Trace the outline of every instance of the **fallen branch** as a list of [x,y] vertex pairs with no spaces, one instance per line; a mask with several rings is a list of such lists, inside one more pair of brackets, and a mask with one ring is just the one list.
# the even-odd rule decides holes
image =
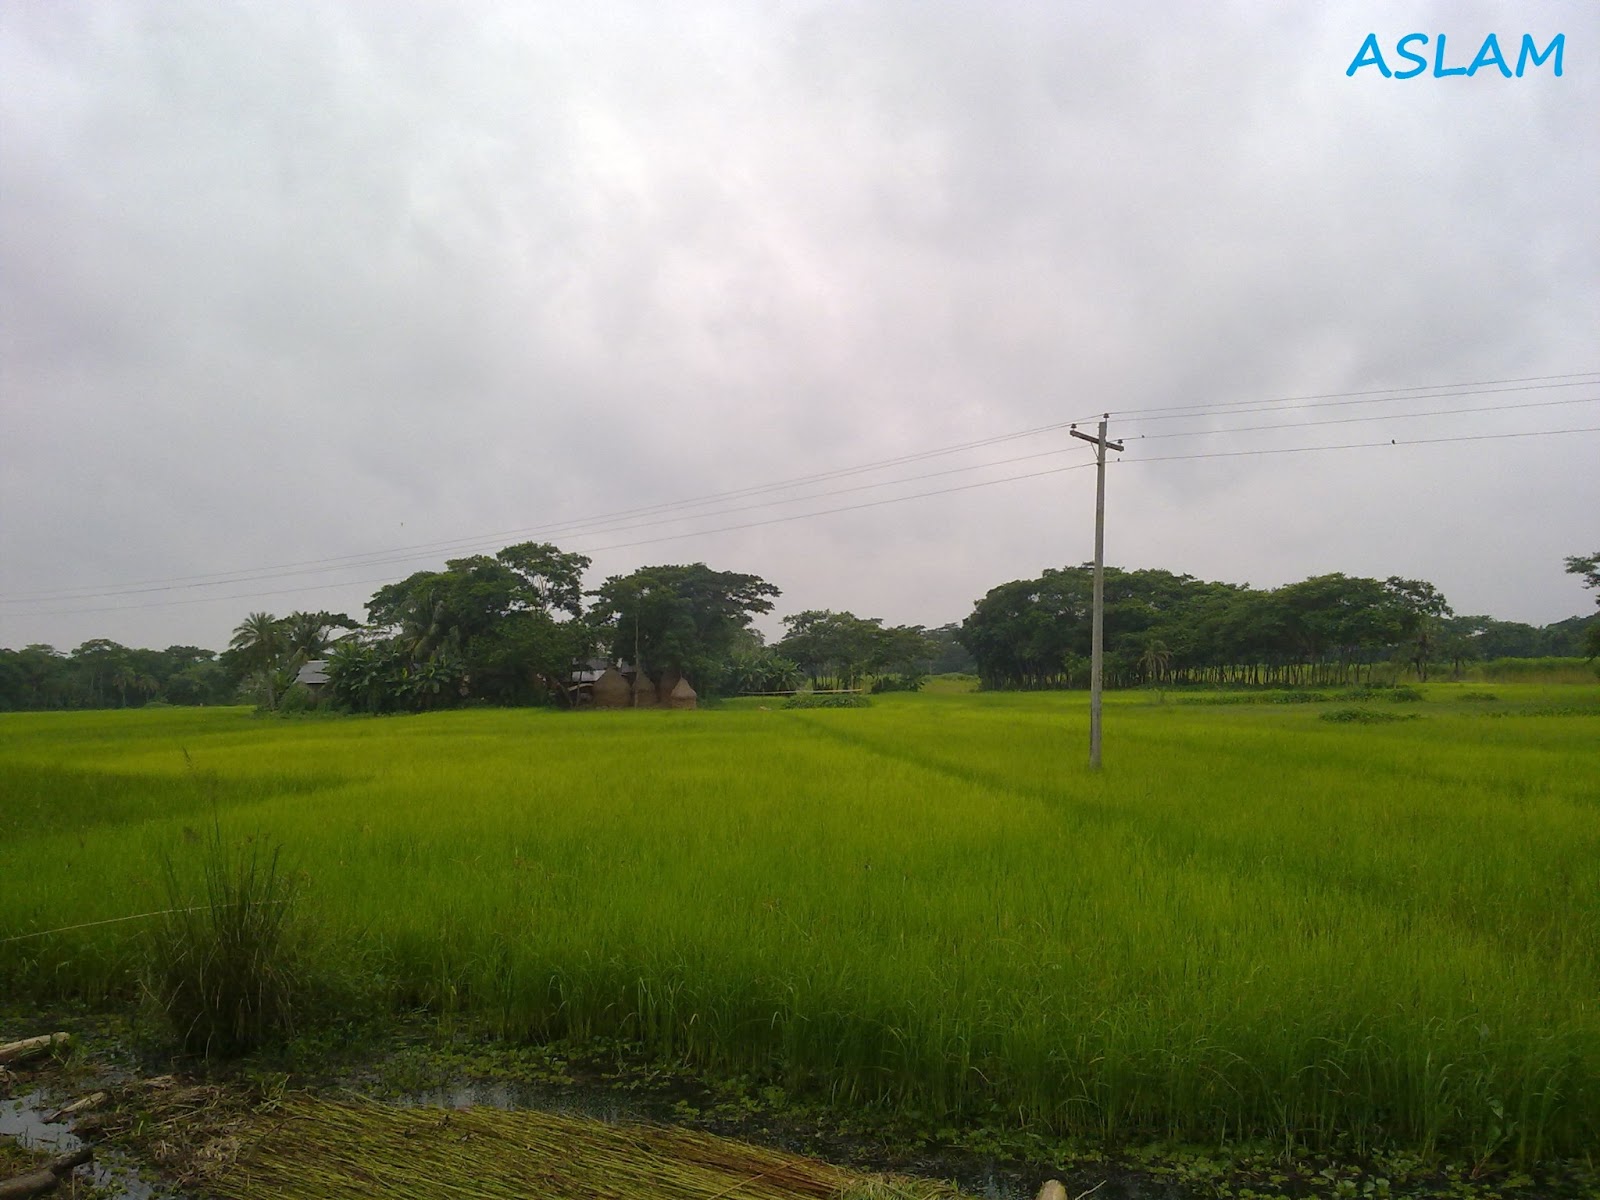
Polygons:
[[38,1171],[6,1181],[0,1181],[0,1200],[24,1200],[50,1192],[58,1186],[62,1179],[78,1166],[91,1161],[94,1152],[88,1146],[57,1158]]
[[70,1041],[70,1035],[64,1032],[58,1032],[0,1045],[0,1065],[10,1065],[20,1063],[46,1054]]

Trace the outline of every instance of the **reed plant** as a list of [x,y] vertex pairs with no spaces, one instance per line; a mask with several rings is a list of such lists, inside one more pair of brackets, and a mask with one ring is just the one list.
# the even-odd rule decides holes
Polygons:
[[170,856],[162,861],[167,908],[159,914],[150,932],[143,989],[186,1051],[208,1057],[234,1057],[292,1032],[306,976],[304,951],[295,934],[296,885],[280,864],[280,847],[265,847],[256,837],[230,844],[215,825],[202,845],[198,895]]

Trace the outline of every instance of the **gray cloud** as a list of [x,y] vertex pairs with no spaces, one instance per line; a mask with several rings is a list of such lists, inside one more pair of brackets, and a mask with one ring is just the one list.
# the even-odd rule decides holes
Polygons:
[[[360,607],[373,585],[438,558],[199,589],[102,597],[95,585],[167,579],[495,534],[877,460],[1096,412],[1593,370],[1600,319],[1596,13],[1589,4],[1281,6],[835,5],[56,5],[14,4],[0,30],[0,404],[0,594],[10,598],[83,588],[78,600],[0,602],[0,645],[109,636],[134,644],[220,643],[250,608]],[[1554,438],[1133,465],[1112,472],[1111,561],[1268,585],[1330,570],[1431,577],[1461,609],[1545,622],[1588,608],[1559,559],[1597,545],[1596,433]],[[1090,475],[1081,471],[794,523],[607,550],[685,526],[557,538],[596,555],[594,580],[645,562],[697,560],[763,574],[786,590],[783,610],[826,605],[913,622],[957,619],[993,583],[1089,556]],[[1447,33],[1466,55],[1485,32],[1567,36],[1564,76],[1397,81],[1343,75],[1369,29],[1389,42],[1411,29]],[[1600,425],[1595,405],[1131,444],[1128,456]],[[991,459],[1058,446],[1062,465],[1084,456],[1060,434],[985,451]],[[871,499],[888,489],[705,522],[714,526]],[[1184,426],[1119,420],[1127,435],[1247,424],[1222,416]],[[1520,392],[1437,407],[1557,398]],[[901,469],[901,475],[979,460],[971,455]]]

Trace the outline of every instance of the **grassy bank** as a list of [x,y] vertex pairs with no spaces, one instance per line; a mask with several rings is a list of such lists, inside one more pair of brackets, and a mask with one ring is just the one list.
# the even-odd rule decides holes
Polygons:
[[1462,678],[1479,681],[1539,684],[1590,684],[1600,675],[1600,662],[1578,658],[1547,657],[1543,658],[1503,658],[1468,665],[1462,672]]
[[1084,769],[1084,697],[1064,694],[881,696],[870,710],[559,713],[476,711],[380,720],[264,721],[237,710],[4,716],[0,729],[0,987],[13,997],[128,997],[143,949],[142,920],[26,936],[162,908],[161,860],[197,882],[207,831],[277,843],[298,880],[316,974],[377,1005],[471,1012],[510,1037],[623,1035],[715,1071],[762,1074],[850,1101],[1034,1121],[1056,1132],[1102,1137],[1266,1138],[1529,1155],[1582,1152],[1600,1137],[1600,812],[1593,783],[1600,687],[1431,685],[1403,723],[1325,722],[1331,704],[1183,706],[1144,693],[1112,698],[1103,775]]

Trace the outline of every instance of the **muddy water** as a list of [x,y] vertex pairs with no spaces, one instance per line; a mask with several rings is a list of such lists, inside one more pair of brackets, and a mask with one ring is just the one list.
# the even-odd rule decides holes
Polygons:
[[[16,1098],[0,1100],[0,1136],[12,1137],[25,1149],[44,1151],[53,1157],[79,1149],[85,1143],[72,1132],[69,1123],[50,1123],[46,1118],[63,1102],[41,1090],[34,1090]],[[121,1157],[97,1148],[95,1161],[77,1169],[78,1177],[89,1179],[109,1193],[113,1200],[155,1200],[159,1197],[171,1200],[182,1200],[169,1192],[159,1193],[138,1178],[137,1174]]]

